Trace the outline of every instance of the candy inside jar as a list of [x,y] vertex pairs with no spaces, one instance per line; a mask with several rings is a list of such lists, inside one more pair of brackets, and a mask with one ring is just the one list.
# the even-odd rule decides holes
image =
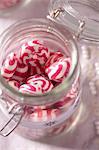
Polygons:
[[1,68],[1,74],[4,79],[6,79],[6,80],[10,86],[11,86],[15,89],[19,90],[19,92],[27,94],[32,94],[30,95],[37,94],[43,94],[49,92],[55,87],[61,83],[62,83],[64,79],[68,76],[70,69],[71,64],[69,56],[65,56],[61,51],[62,50],[57,50],[55,51],[49,48],[44,46],[41,41],[37,40],[31,40],[33,41],[29,41],[21,46],[20,50],[17,50],[14,52],[9,53],[5,59]]
[[[80,95],[81,91],[80,82],[80,73],[79,58],[76,43],[71,33],[65,28],[55,23],[50,22],[45,20],[39,19],[34,20],[30,19],[31,20],[24,20],[19,23],[17,23],[3,33],[1,37],[1,62],[0,66],[1,70],[0,78],[2,94],[2,98],[6,104],[6,108],[2,105],[5,114],[9,119],[9,114],[14,114],[16,118],[13,118],[14,122],[19,126],[17,129],[18,133],[20,131],[22,135],[26,136],[27,135],[25,131],[31,131],[33,138],[40,138],[45,136],[49,136],[58,134],[72,127],[73,123],[75,124],[80,110]],[[21,120],[15,119],[20,116]]]

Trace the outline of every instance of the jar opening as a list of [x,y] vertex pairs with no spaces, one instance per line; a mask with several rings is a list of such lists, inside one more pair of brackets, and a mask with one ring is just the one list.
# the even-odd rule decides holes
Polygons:
[[[27,104],[35,103],[36,100],[36,104],[40,102],[43,103],[44,103],[44,98],[45,96],[48,101],[51,101],[59,99],[59,97],[61,97],[64,92],[64,91],[68,91],[73,82],[76,69],[78,65],[78,52],[76,44],[71,33],[63,26],[61,26],[56,23],[51,23],[51,26],[50,23],[48,21],[41,19],[31,19],[27,20],[23,20],[19,22],[21,23],[16,23],[8,28],[1,36],[0,40],[1,48],[1,62],[0,67],[2,66],[2,62],[9,52],[13,51],[17,48],[20,48],[21,44],[28,40],[32,39],[33,38],[38,38],[38,37],[44,41],[46,45],[46,42],[54,48],[54,46],[56,46],[60,47],[63,51],[65,53],[67,53],[66,49],[65,51],[66,46],[68,48],[68,54],[70,55],[72,63],[71,65],[71,69],[68,76],[60,85],[55,88],[50,92],[46,94],[41,95],[37,95],[33,96],[25,94],[22,94],[10,87],[7,83],[2,77],[0,74],[0,80],[2,87],[3,85],[3,90],[5,90],[13,96],[15,97],[15,101],[16,100],[20,103],[29,103]],[[50,100],[49,96],[53,97]],[[48,28],[50,25],[50,29]],[[56,95],[57,93],[57,97],[56,99]],[[40,98],[41,100],[38,99]]]
[[84,21],[85,23],[85,27],[83,32],[81,36],[81,38],[83,38],[89,40],[98,42],[99,40],[99,27],[98,29],[99,23],[99,2],[97,0],[93,1],[95,0],[81,0],[83,1],[77,0],[58,0],[57,2],[52,0],[52,1],[49,7],[49,13],[50,13],[54,10],[60,7],[63,9],[64,9],[64,11],[57,19],[57,21],[64,24],[68,27],[75,33],[78,31],[79,23],[79,21]]

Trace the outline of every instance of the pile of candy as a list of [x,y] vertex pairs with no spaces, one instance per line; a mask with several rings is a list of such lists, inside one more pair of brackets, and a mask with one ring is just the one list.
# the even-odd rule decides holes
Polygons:
[[[51,48],[45,46],[43,41],[36,40],[32,40],[27,42],[22,45],[20,49],[14,52],[9,53],[3,62],[1,69],[1,74],[2,76],[7,82],[10,86],[22,93],[33,95],[37,94],[44,94],[51,91],[54,88],[63,82],[66,77],[68,77],[71,67],[71,58],[63,53],[60,49],[51,50]],[[25,114],[24,117],[25,119],[34,123],[41,122],[39,123],[44,122],[43,126],[51,128],[46,132],[50,135],[52,134],[56,135],[64,131],[64,130],[69,128],[73,122],[75,118],[75,113],[73,113],[76,109],[79,100],[77,98],[79,91],[79,81],[78,77],[77,77],[71,87],[67,94],[57,101],[50,104],[35,106],[37,105],[25,106],[24,109]],[[57,122],[57,118],[64,115],[71,106],[72,106],[72,115],[66,119],[66,123],[62,122],[59,126],[52,126]],[[13,104],[12,102],[10,103],[8,107],[10,111],[10,106],[12,109]],[[34,131],[33,135],[37,135],[36,129],[34,127]],[[45,130],[43,130],[38,134],[45,134],[47,133],[41,133]]]
[[7,8],[13,6],[19,2],[21,0],[0,0],[0,9],[1,9]]
[[38,40],[32,40],[22,45],[20,50],[13,52],[9,53],[3,63],[1,70],[1,75],[7,80],[8,84],[14,88],[15,89],[20,91],[18,92],[29,94],[42,94],[46,93],[50,91],[55,87],[61,83],[68,75],[70,70],[71,65],[71,61],[70,57],[66,57],[61,51],[52,51],[43,44],[43,42],[41,42]]

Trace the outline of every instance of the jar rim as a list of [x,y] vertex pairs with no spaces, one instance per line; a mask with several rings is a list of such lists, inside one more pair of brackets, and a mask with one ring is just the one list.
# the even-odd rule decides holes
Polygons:
[[[79,22],[83,21],[85,22],[85,26],[80,38],[83,39],[92,41],[99,42],[99,21],[97,16],[93,16],[91,19],[90,14],[88,17],[88,13],[84,14],[84,10],[81,14],[80,10],[76,9],[76,8],[81,6],[82,8],[82,4],[84,8],[86,7],[90,7],[88,8],[97,11],[94,9],[98,9],[96,8],[97,2],[95,6],[95,1],[94,4],[93,5],[93,0],[89,1],[91,0],[81,0],[83,1],[77,0],[61,0],[55,1],[57,0],[51,0],[51,2],[49,6],[49,14],[50,14],[56,9],[60,8],[64,10],[58,17],[58,18],[54,20],[57,21],[61,23],[70,28],[73,32],[73,33],[77,33],[79,26]],[[78,3],[78,7],[77,5]],[[96,13],[97,15],[97,12]]]
[[[75,39],[74,39],[72,34],[68,31],[70,34],[72,38],[69,42],[72,42],[70,43],[75,45],[73,45],[74,47],[74,52],[72,54],[72,61],[71,70],[67,78],[65,79],[64,80],[61,84],[55,87],[54,89],[47,93],[42,95],[33,95],[23,94],[19,92],[18,91],[13,89],[10,85],[8,85],[4,78],[3,78],[0,73],[0,82],[2,87],[3,85],[3,88],[7,89],[8,92],[12,93],[19,98],[17,99],[18,103],[24,104],[25,103],[29,104],[36,103],[33,100],[34,97],[37,105],[37,102],[41,102],[36,98],[41,98],[45,97],[48,99],[46,100],[50,101],[47,97],[52,96],[54,97],[57,93],[58,94],[64,90],[68,90],[70,88],[70,84],[72,84],[73,80],[73,78],[72,78],[76,69],[78,65],[78,58],[79,60],[78,50]],[[46,24],[48,28],[49,21],[48,23],[48,20],[43,19],[39,18],[35,19],[24,19],[20,21],[18,21],[15,23],[9,26],[0,36],[0,43],[2,44],[3,41],[8,34],[15,30],[16,27],[18,27],[23,24],[28,23],[28,24],[31,23],[35,23],[35,27],[36,27],[38,23],[39,26],[37,27],[40,27],[40,23]],[[56,23],[53,24],[55,24],[54,26],[56,27],[56,24],[59,25]],[[42,27],[43,28],[45,28],[44,24]],[[57,31],[58,30],[54,30],[53,28],[53,31]],[[43,104],[43,101],[40,103]],[[68,30],[65,28],[64,26],[65,30]],[[50,31],[52,32],[52,30]],[[26,100],[27,99],[29,100]]]

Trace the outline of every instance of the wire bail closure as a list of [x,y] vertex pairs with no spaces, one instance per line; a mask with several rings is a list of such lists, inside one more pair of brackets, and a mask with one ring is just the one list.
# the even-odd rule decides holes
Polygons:
[[64,11],[64,9],[60,7],[56,9],[51,12],[47,17],[47,18],[51,18],[56,19],[60,14],[61,13],[65,12]]
[[[65,11],[63,8],[59,7],[60,8],[55,9],[51,12],[50,13],[47,17],[48,19],[52,20],[53,19],[57,19],[58,16]],[[75,38],[78,40],[79,40],[80,36],[83,32],[85,27],[85,21],[83,20],[79,20],[78,22],[79,24],[77,32],[74,37]]]
[[85,28],[85,21],[83,20],[79,20],[79,25],[78,30],[75,37],[76,37],[77,40],[79,40],[80,36],[83,32]]
[[[21,106],[16,103],[13,104],[9,107],[8,112],[10,114],[12,114],[12,116],[8,121],[0,130],[0,135],[4,137],[7,137],[9,135],[17,128],[21,121],[24,115],[24,109],[21,107],[23,106]],[[7,127],[12,123],[10,122],[15,122],[11,130],[7,131],[5,131]],[[13,120],[16,119],[16,116],[20,117],[17,119],[19,120]]]

